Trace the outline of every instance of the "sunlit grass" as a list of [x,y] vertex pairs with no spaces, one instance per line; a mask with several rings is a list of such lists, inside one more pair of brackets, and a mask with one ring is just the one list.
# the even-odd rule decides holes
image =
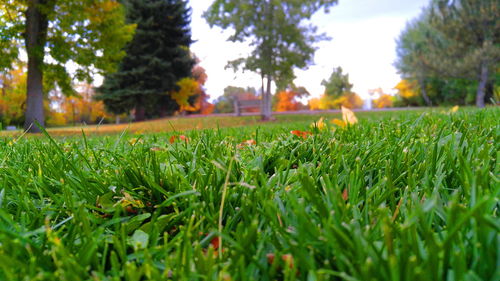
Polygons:
[[[208,118],[205,130],[194,130],[197,120],[170,120],[176,132],[143,133],[130,129],[110,136],[81,136],[0,138],[0,280],[74,280],[83,279],[106,280],[405,280],[494,280],[498,276],[500,245],[498,213],[500,109],[490,108],[485,110],[461,109],[457,112],[393,112],[382,114],[358,114],[359,123],[343,128],[329,123],[339,115],[325,115],[323,130],[310,126],[320,116],[279,116],[276,123],[259,123],[251,118],[242,118],[248,125],[228,123],[229,129]],[[292,130],[308,131],[305,138],[291,134]],[[183,127],[186,138],[177,137]],[[162,123],[160,132],[171,126]]]

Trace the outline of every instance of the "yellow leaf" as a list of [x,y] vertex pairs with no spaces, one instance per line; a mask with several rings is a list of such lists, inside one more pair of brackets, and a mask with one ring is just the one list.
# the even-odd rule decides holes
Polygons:
[[331,123],[340,127],[345,127],[346,125],[347,124],[343,121],[338,119],[334,119],[330,121]]
[[342,112],[343,120],[346,124],[350,124],[352,125],[357,123],[358,121],[358,120],[353,112],[349,109],[343,106],[341,108]]
[[133,138],[129,140],[129,144],[133,146],[139,143],[143,143],[143,140],[141,139],[135,138]]
[[457,105],[455,106],[451,109],[451,113],[454,113],[458,111],[459,110],[459,106]]
[[312,125],[311,123],[311,127],[316,127],[320,130],[324,129],[325,127],[324,119],[322,116],[318,121],[313,123]]

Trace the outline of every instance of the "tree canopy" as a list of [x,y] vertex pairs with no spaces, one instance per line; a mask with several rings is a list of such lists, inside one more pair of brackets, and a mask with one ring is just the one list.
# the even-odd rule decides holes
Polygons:
[[325,94],[332,97],[337,98],[343,95],[351,92],[353,85],[349,81],[349,75],[343,73],[343,69],[340,67],[338,67],[333,69],[332,73],[328,80],[323,80],[321,84],[325,87]]
[[27,95],[25,121],[25,128],[31,127],[30,131],[39,131],[32,125],[35,120],[44,125],[43,101],[48,89],[57,85],[66,93],[73,93],[72,82],[77,80],[90,82],[95,74],[102,74],[115,70],[116,63],[125,55],[122,48],[125,43],[130,40],[135,26],[125,24],[123,8],[116,0],[4,0],[0,6],[0,69],[10,69],[15,61],[19,60],[22,53],[19,49],[23,48],[28,58]]
[[478,107],[484,107],[487,92],[491,92],[498,70],[500,57],[500,11],[497,0],[434,0],[418,19],[410,23],[402,33],[398,41],[396,66],[404,78],[416,79],[424,99],[429,104],[430,100],[426,85],[430,79],[460,80],[465,79],[477,84],[475,98],[475,102]]
[[313,44],[328,37],[317,33],[317,28],[306,21],[311,19],[312,15],[322,8],[326,10],[338,2],[335,0],[305,0],[301,1],[267,0],[247,0],[243,1],[231,0],[216,0],[203,15],[210,25],[232,30],[232,34],[227,40],[234,42],[247,42],[255,48],[248,57],[242,58],[229,62],[229,65],[236,69],[250,70],[259,74],[267,83],[265,92],[263,80],[262,90],[263,94],[262,115],[263,119],[269,119],[271,115],[271,81],[275,82],[278,89],[284,89],[295,79],[294,68],[305,68],[312,62],[315,49]]
[[[172,92],[181,93],[177,84],[180,80],[191,76],[191,70],[195,62],[189,51],[189,47],[192,42],[190,27],[190,13],[185,0],[153,0],[149,1],[137,0],[125,0],[125,4],[127,8],[127,21],[137,25],[133,40],[125,47],[126,55],[120,63],[118,71],[107,76],[103,84],[99,89],[100,94],[98,98],[103,100],[108,110],[115,113],[125,113],[135,108],[135,117],[137,121],[143,120],[147,117],[160,116],[165,116],[179,109],[178,103],[172,97]],[[190,81],[184,80],[184,85]]]

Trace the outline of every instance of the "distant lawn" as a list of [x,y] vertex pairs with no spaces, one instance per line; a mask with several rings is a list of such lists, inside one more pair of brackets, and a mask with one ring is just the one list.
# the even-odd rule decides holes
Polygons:
[[[233,127],[264,126],[271,126],[285,123],[296,122],[310,123],[322,117],[331,118],[341,118],[340,113],[320,113],[311,114],[275,114],[276,121],[266,122],[260,121],[260,116],[243,116],[239,117],[233,116],[180,117],[175,117],[139,122],[119,124],[111,124],[80,126],[71,126],[65,127],[49,128],[48,131],[51,135],[58,136],[80,135],[83,131],[87,135],[103,135],[118,134],[125,131],[136,133],[156,133],[178,131],[184,131],[198,129],[207,129]],[[389,111],[360,112],[356,114],[362,119],[370,119],[401,115],[402,111]],[[22,134],[21,130],[15,131],[0,131],[0,136],[16,136]],[[423,108],[423,109],[414,109],[410,112],[420,112],[429,111],[430,109]],[[436,111],[443,109],[432,109]]]

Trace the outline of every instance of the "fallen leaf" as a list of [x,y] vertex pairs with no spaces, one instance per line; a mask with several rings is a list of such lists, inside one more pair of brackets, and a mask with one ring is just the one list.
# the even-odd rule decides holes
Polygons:
[[126,212],[133,212],[133,211],[132,207],[137,208],[144,208],[144,205],[142,201],[134,199],[130,194],[124,191],[122,192],[123,196],[120,199],[115,205],[120,205],[128,211]]
[[348,200],[348,190],[346,187],[343,191],[342,196],[343,200],[346,201]]
[[343,128],[344,126],[345,128],[346,124],[344,121],[337,119],[332,119],[334,120],[329,121],[333,124]]
[[[291,268],[295,267],[294,266],[294,260],[292,255],[290,254],[283,254],[281,257],[282,261],[283,261]],[[275,254],[273,253],[268,253],[266,256],[269,264],[273,264],[275,260]]]
[[237,148],[241,149],[247,146],[249,146],[256,145],[256,141],[252,139],[248,140],[246,140],[237,145]]
[[143,143],[143,140],[141,139],[135,138],[133,138],[129,140],[129,144],[133,146],[139,143]]
[[300,137],[304,139],[305,139],[310,135],[312,135],[312,133],[305,131],[296,130],[292,130],[291,132],[290,130],[290,133],[298,137]]
[[169,142],[172,144],[176,142],[176,140],[180,139],[181,140],[186,142],[187,143],[189,142],[189,138],[183,135],[178,135],[180,136],[174,135],[170,137]]
[[350,124],[352,125],[358,123],[358,120],[355,115],[354,112],[347,108],[343,106],[341,108],[343,119],[343,120],[346,124]]
[[324,118],[322,117],[317,121],[312,123],[311,126],[313,128],[319,128],[317,129],[322,130],[324,129],[326,125],[325,126]]
[[459,110],[459,106],[457,105],[453,106],[455,107],[451,107],[453,108],[449,111],[452,113],[454,113],[458,111]]

